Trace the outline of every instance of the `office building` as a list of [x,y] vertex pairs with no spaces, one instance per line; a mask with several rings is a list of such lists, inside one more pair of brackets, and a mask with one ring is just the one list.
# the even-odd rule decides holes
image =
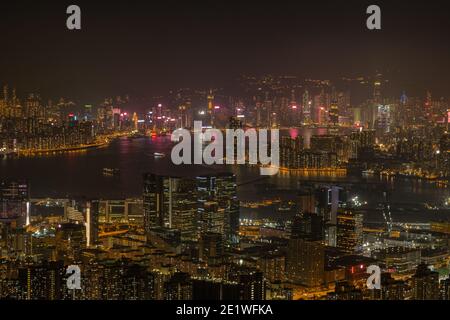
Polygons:
[[239,203],[237,199],[235,175],[226,173],[189,177],[175,177],[144,174],[144,192],[143,197],[144,219],[144,227],[147,233],[154,227],[160,227],[180,230],[182,241],[197,241],[203,233],[213,232],[222,234],[227,245],[237,242],[239,223]]
[[362,248],[363,240],[363,214],[356,212],[353,208],[338,208],[337,218],[336,233],[336,246],[346,252],[351,253],[359,252]]

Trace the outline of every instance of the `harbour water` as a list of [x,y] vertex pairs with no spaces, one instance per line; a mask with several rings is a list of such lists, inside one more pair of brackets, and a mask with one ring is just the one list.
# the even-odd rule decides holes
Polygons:
[[[106,147],[78,152],[35,157],[8,158],[0,160],[0,178],[25,179],[29,182],[31,197],[36,198],[48,197],[61,198],[82,196],[95,198],[120,199],[142,196],[142,174],[149,171],[176,174],[186,170],[193,174],[198,170],[202,171],[207,166],[193,167],[181,167],[173,165],[170,159],[171,145],[169,136],[156,138],[142,137],[131,139],[123,137],[115,140]],[[244,165],[220,168],[237,173],[238,193],[239,199],[243,201],[257,201],[269,197],[278,197],[284,200],[295,200],[298,188],[310,183],[343,184],[349,187],[351,195],[358,195],[362,201],[367,201],[370,208],[375,208],[382,199],[382,194],[385,189],[389,192],[393,218],[399,221],[411,221],[447,220],[450,215],[450,210],[426,210],[426,204],[438,205],[450,196],[450,189],[439,188],[433,183],[423,180],[401,178],[384,178],[377,176],[349,177],[343,176],[306,176],[290,174],[281,174],[265,178],[260,176],[258,168]],[[242,210],[242,217],[264,217],[284,214],[270,210],[260,210],[246,208]],[[121,174],[110,176],[103,175],[103,168],[117,168]],[[367,210],[367,219],[376,221],[380,218],[377,210]],[[260,192],[262,184],[273,187],[273,192]],[[161,153],[167,156],[154,156]]]

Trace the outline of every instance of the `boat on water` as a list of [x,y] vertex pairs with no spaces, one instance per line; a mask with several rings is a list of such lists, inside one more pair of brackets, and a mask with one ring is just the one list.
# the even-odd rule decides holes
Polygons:
[[103,168],[103,175],[106,176],[116,176],[120,174],[120,169],[116,168]]
[[158,152],[154,152],[154,157],[156,158],[160,158],[165,156],[165,154],[163,153]]
[[375,173],[375,171],[371,169],[366,170],[362,171],[362,174],[365,175],[374,175]]

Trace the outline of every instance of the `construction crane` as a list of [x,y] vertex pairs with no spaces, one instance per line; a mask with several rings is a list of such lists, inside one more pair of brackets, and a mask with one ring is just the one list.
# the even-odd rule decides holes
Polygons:
[[387,191],[385,191],[383,192],[383,196],[382,211],[383,217],[387,227],[387,231],[390,233],[392,231],[392,227],[393,223],[392,218],[390,206],[388,199],[388,196]]

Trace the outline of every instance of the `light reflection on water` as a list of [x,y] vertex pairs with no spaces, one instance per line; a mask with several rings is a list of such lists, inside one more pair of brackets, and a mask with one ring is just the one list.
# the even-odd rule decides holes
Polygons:
[[[142,193],[142,173],[149,171],[158,171],[175,174],[184,170],[196,172],[191,166],[182,168],[172,165],[170,161],[171,144],[168,137],[152,139],[148,137],[135,139],[122,138],[112,142],[110,146],[79,153],[61,154],[43,157],[7,159],[0,160],[0,178],[27,179],[30,183],[32,197],[53,197],[82,196],[102,198],[115,198],[140,197]],[[276,185],[277,189],[282,189],[278,195],[295,201],[297,187],[312,181],[317,182],[345,184],[351,185],[352,193],[356,193],[364,200],[375,206],[378,202],[382,201],[382,190],[389,189],[393,210],[394,218],[417,216],[427,220],[431,217],[437,218],[445,212],[424,212],[423,203],[437,204],[446,197],[450,197],[449,189],[438,188],[432,183],[411,179],[398,179],[372,176],[366,177],[346,177],[330,175],[324,176],[308,176],[285,174],[264,178],[259,175],[259,168],[252,166],[241,165],[228,168],[237,174],[239,187],[238,191],[239,199],[247,201],[259,200],[268,196],[258,191],[257,185],[265,183]],[[104,167],[119,168],[121,173],[118,177],[106,177],[101,173]],[[154,152],[166,153],[166,157],[155,159]],[[371,184],[378,185],[375,189],[366,187]],[[275,191],[272,196],[278,196]],[[249,210],[243,210],[244,215]],[[395,208],[402,208],[402,211]],[[292,190],[287,192],[282,190]]]

